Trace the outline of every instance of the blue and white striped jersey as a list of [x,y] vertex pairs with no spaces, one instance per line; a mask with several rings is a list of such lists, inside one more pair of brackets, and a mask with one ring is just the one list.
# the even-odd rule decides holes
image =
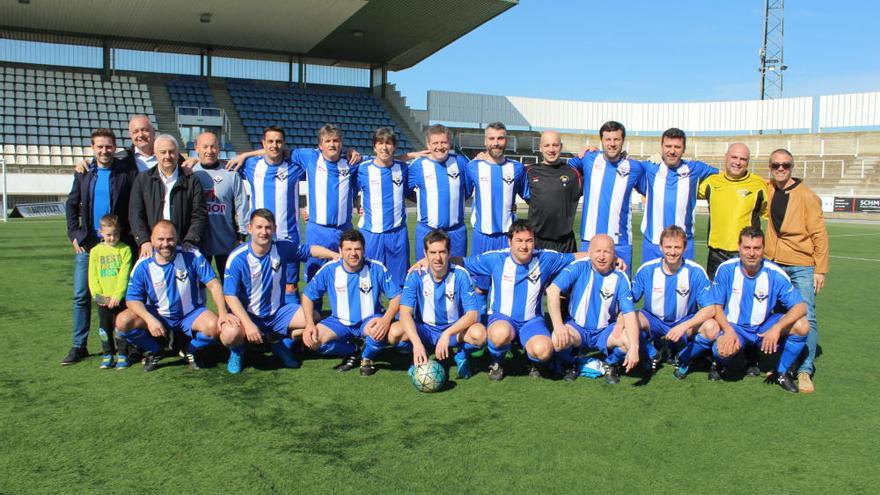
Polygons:
[[526,200],[529,200],[529,189],[527,177],[524,166],[519,162],[507,159],[503,163],[497,164],[479,160],[473,160],[467,164],[468,181],[474,186],[474,199],[472,207],[471,222],[474,229],[484,234],[506,233],[515,218],[513,210],[515,194]]
[[710,282],[704,269],[698,264],[690,260],[686,260],[677,272],[670,275],[663,270],[663,259],[656,259],[643,264],[638,270],[633,280],[632,296],[635,301],[645,298],[643,309],[651,313],[664,322],[673,323],[694,315],[702,307],[710,305],[709,298]]
[[353,205],[353,198],[358,166],[349,164],[346,158],[341,158],[335,162],[326,161],[319,149],[296,149],[291,154],[291,161],[297,166],[303,169],[307,177],[308,185],[309,221],[325,226],[338,227],[350,224]]
[[568,160],[569,165],[580,171],[583,177],[583,206],[581,224],[581,239],[588,242],[597,234],[609,234],[617,245],[632,245],[631,211],[630,204],[632,191],[640,181],[644,171],[642,164],[637,160],[623,159],[615,163],[609,163],[601,152],[589,152],[582,159],[575,157]]
[[567,266],[552,282],[565,294],[569,295],[569,313],[574,322],[585,329],[593,331],[599,330],[616,321],[618,315],[635,311],[629,280],[624,272],[616,270],[603,274],[595,270],[588,258],[583,258]]
[[401,305],[413,308],[415,321],[435,326],[447,326],[453,324],[469,311],[480,311],[480,306],[474,293],[474,284],[469,274],[464,268],[454,265],[450,265],[446,275],[440,282],[435,281],[430,270],[422,271],[417,270],[412,272],[407,276],[403,289],[401,300]]
[[346,325],[358,325],[366,318],[383,312],[379,295],[384,294],[389,300],[400,294],[400,287],[395,283],[387,269],[379,262],[366,258],[361,269],[354,273],[347,271],[342,260],[326,263],[316,274],[306,287],[304,295],[313,301],[322,297],[325,293],[329,294],[329,301],[333,315]]
[[276,218],[276,238],[282,239],[298,238],[299,232],[297,220],[299,212],[299,182],[304,176],[302,170],[287,160],[283,160],[278,164],[269,164],[264,157],[250,157],[238,171],[250,186],[250,213],[259,208],[265,208],[273,212]]
[[682,161],[676,169],[671,169],[664,164],[658,164],[651,162],[642,162],[645,172],[637,188],[639,192],[646,196],[646,206],[641,225],[641,231],[646,239],[657,246],[660,242],[660,235],[663,229],[672,225],[676,225],[684,229],[689,241],[693,239],[694,219],[698,184],[708,176],[718,173],[717,169],[699,161]]
[[168,318],[181,319],[194,310],[205,306],[204,293],[198,284],[206,284],[216,278],[215,272],[203,255],[198,250],[186,251],[178,246],[175,258],[170,262],[163,265],[158,262],[154,256],[140,259],[135,265],[127,287],[126,300],[141,301],[146,307],[155,309],[158,314]]
[[470,196],[472,188],[467,178],[467,157],[450,153],[444,163],[437,162],[427,157],[420,157],[411,162],[408,173],[408,190],[415,190],[418,208],[418,221],[432,228],[449,229],[456,228],[464,223],[465,199]]
[[473,275],[487,276],[491,278],[491,285],[489,295],[489,314],[499,313],[519,322],[524,322],[543,314],[542,299],[545,287],[554,276],[575,259],[573,254],[537,249],[533,251],[533,257],[527,265],[522,265],[513,260],[509,249],[491,251],[475,256],[464,258],[464,267]]
[[710,303],[721,305],[729,322],[738,325],[747,330],[755,331],[765,321],[778,305],[787,310],[803,301],[799,291],[794,288],[787,274],[777,264],[765,259],[759,272],[753,277],[746,276],[739,258],[734,258],[719,265],[710,290]]
[[285,302],[285,291],[288,263],[304,262],[309,258],[310,245],[300,245],[284,240],[276,240],[268,253],[262,256],[255,255],[250,242],[241,245],[231,252],[226,265],[223,284],[224,295],[237,296],[249,313],[262,318],[273,316]]
[[358,223],[358,228],[375,233],[381,233],[390,231],[405,225],[406,217],[404,197],[407,190],[407,167],[406,163],[395,160],[390,167],[384,167],[375,163],[372,158],[358,164],[357,189],[362,195],[362,205],[364,212]]

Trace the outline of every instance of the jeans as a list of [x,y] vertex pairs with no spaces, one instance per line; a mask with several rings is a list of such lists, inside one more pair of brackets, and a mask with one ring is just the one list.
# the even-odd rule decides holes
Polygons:
[[88,281],[89,252],[75,254],[75,261],[73,283],[73,346],[85,348],[87,346],[87,342],[90,329],[91,313],[91,298]]
[[793,285],[799,291],[807,306],[807,319],[809,323],[809,331],[806,341],[806,347],[807,351],[803,362],[798,369],[798,372],[806,372],[812,374],[814,371],[814,360],[816,356],[818,341],[818,335],[817,322],[815,314],[815,304],[814,267],[810,266],[781,266],[789,276]]

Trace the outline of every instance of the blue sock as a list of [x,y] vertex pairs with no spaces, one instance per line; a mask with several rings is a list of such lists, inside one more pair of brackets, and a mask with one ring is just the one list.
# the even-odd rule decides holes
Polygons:
[[647,334],[644,332],[640,332],[639,336],[640,344],[645,351],[648,359],[651,360],[656,359],[658,355],[658,352],[653,340],[648,338]]
[[490,354],[492,358],[495,363],[503,364],[505,355],[512,345],[508,344],[499,347],[495,347],[489,339],[488,345],[488,349]]
[[470,356],[475,352],[481,349],[481,347],[468,343],[465,342],[460,348],[460,352],[464,352],[469,356]]
[[805,346],[807,337],[798,335],[789,335],[785,340],[782,355],[780,358],[777,368],[777,373],[785,373],[791,368],[795,361],[800,355]]
[[413,353],[413,347],[411,342],[407,341],[401,341],[394,345],[394,349],[402,353],[409,354]]
[[700,356],[709,350],[712,346],[712,341],[705,337],[701,334],[697,334],[693,340],[686,345],[679,355],[679,361],[681,365],[688,366],[692,363],[694,359]]
[[130,343],[152,354],[156,355],[161,354],[162,349],[158,342],[144,329],[137,328],[126,332],[119,332],[120,336]]
[[618,347],[615,347],[612,351],[608,356],[605,362],[610,365],[616,365],[623,361],[626,355],[625,351]]
[[386,345],[384,341],[378,341],[369,336],[367,336],[365,340],[365,345],[362,354],[362,359],[368,359],[372,360],[384,349]]
[[526,355],[529,360],[535,363],[539,363],[543,362],[539,359],[533,356],[527,351],[526,350]]
[[335,339],[320,346],[318,351],[321,355],[334,356],[348,356],[356,351],[356,347],[352,342]]
[[245,347],[244,345],[240,345],[240,346],[229,347],[229,351],[232,353],[239,355],[244,355],[245,351]]
[[554,354],[560,363],[561,362],[565,366],[571,366],[574,362],[574,347],[570,347],[557,351]]
[[196,337],[193,339],[191,339],[187,347],[187,351],[190,353],[200,351],[218,342],[214,339],[205,335],[200,332],[196,332]]

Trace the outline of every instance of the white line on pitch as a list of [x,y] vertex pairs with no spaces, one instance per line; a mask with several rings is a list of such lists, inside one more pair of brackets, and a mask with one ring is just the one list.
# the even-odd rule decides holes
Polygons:
[[829,256],[830,258],[841,259],[850,260],[865,261],[880,262],[880,259],[866,258],[857,257],[835,256]]
[[861,233],[859,234],[844,234],[830,235],[828,236],[832,238],[843,237],[853,237],[872,236],[876,236],[880,235],[880,233]]

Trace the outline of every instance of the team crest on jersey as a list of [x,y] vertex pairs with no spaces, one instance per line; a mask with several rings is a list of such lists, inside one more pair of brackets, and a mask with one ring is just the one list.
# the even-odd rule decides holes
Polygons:
[[360,282],[359,291],[364,294],[368,294],[370,293],[372,289],[372,285],[368,279],[365,279]]
[[175,272],[175,276],[177,280],[182,282],[186,280],[188,278],[188,274],[186,270],[184,269],[177,269]]
[[286,170],[281,170],[283,171],[279,171],[276,175],[276,180],[281,181],[287,180],[288,174]]
[[567,175],[563,175],[559,177],[561,183],[564,188],[568,186],[570,181],[570,177]]
[[614,296],[614,292],[610,290],[603,288],[600,292],[600,294],[601,298],[606,300],[610,299]]
[[349,169],[347,168],[340,168],[339,170],[339,174],[341,178],[345,178],[349,176]]
[[277,272],[280,268],[281,267],[281,263],[280,259],[273,259],[272,258],[271,263],[272,270]]
[[690,294],[690,291],[688,287],[682,287],[684,286],[676,288],[676,292],[679,296],[686,297]]
[[212,177],[213,182],[219,184],[223,181],[223,177],[219,175],[216,175]]
[[627,177],[630,173],[630,171],[628,167],[619,167],[616,172],[619,177],[623,178]]
[[396,186],[401,186],[402,184],[402,178],[400,177],[392,177],[392,183]]
[[759,289],[755,291],[754,297],[758,302],[762,303],[768,298],[768,294],[764,291],[761,289]]
[[446,297],[448,301],[452,302],[454,301],[455,293],[454,289],[451,289],[446,291],[445,296]]
[[745,189],[739,189],[738,191],[737,189],[738,196],[739,195],[743,198],[744,198],[748,196],[752,193],[752,191]]
[[503,182],[508,185],[512,184],[514,180],[514,177],[511,175],[506,175],[502,177]]
[[528,273],[527,278],[529,282],[534,284],[539,283],[540,279],[540,274],[541,276],[540,269],[536,266],[533,270]]
[[447,172],[447,176],[452,179],[458,179],[459,175],[460,175],[458,170],[456,169],[448,169]]

